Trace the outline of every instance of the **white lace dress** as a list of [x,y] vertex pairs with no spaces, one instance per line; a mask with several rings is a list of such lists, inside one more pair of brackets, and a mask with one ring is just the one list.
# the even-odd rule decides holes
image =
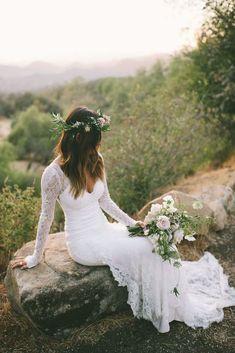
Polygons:
[[[178,269],[166,261],[162,261],[161,257],[152,252],[152,245],[149,239],[145,237],[129,237],[126,225],[133,225],[136,221],[123,212],[110,197],[106,177],[104,182],[99,179],[95,184],[92,192],[86,191],[75,200],[70,193],[70,183],[55,159],[44,170],[41,180],[42,206],[38,225],[34,253],[26,256],[25,260],[29,268],[37,265],[42,259],[45,245],[54,216],[56,199],[63,209],[65,217],[65,236],[69,255],[75,261],[81,264],[91,266],[108,265],[119,286],[127,286],[128,292],[128,299],[127,303],[131,306],[134,316],[151,321],[158,331],[164,333],[170,330],[170,322],[174,320],[181,321],[193,328],[200,327],[206,328],[213,322],[222,321],[224,316],[223,307],[235,305],[235,288],[229,286],[227,277],[217,259],[209,252],[205,252],[199,261],[182,261],[182,266]],[[102,210],[112,216],[117,222],[110,223]],[[178,281],[178,290],[181,295],[177,296],[171,291]]]

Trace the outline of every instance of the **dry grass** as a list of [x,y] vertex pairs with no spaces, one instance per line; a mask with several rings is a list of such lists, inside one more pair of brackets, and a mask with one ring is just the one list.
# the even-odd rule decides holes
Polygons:
[[87,343],[93,345],[97,343],[100,339],[104,335],[111,330],[117,329],[127,325],[135,320],[131,313],[121,313],[113,314],[112,317],[108,317],[98,320],[95,322],[82,328],[77,329],[72,335],[69,339],[70,344],[75,345],[79,343]]

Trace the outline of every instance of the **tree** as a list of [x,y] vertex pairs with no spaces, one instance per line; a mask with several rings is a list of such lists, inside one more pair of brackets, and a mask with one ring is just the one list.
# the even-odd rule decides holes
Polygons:
[[17,146],[18,158],[21,159],[27,159],[31,162],[33,161],[37,161],[41,163],[46,164],[50,159],[54,143],[50,140],[51,134],[50,130],[52,127],[52,121],[49,114],[40,112],[36,106],[31,106],[25,111],[20,113],[11,133],[8,137],[8,140]]
[[229,0],[224,1],[215,0],[207,0],[205,4],[204,8],[209,14],[208,18],[203,25],[198,40],[198,48],[187,54],[192,58],[197,69],[197,74],[194,81],[193,86],[197,93],[202,103],[205,112],[209,118],[217,119],[219,123],[232,133],[232,137],[235,139],[234,133],[235,123],[235,0]]
[[9,141],[4,141],[0,143],[0,175],[2,175],[5,173],[3,172],[9,171],[9,164],[10,162],[15,160],[16,156],[17,156],[16,149]]

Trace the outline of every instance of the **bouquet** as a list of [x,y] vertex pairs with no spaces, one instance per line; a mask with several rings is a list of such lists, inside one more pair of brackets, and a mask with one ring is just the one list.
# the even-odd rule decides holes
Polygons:
[[[162,204],[156,203],[152,204],[151,208],[144,220],[144,228],[137,224],[131,226],[127,226],[129,232],[129,236],[147,236],[153,244],[152,252],[156,253],[161,256],[164,261],[168,260],[174,266],[178,268],[182,265],[179,252],[177,246],[184,238],[188,241],[196,241],[195,235],[197,234],[198,228],[202,223],[202,217],[198,215],[192,216],[187,211],[180,207],[176,208],[173,197],[170,195],[166,195],[163,199]],[[193,202],[192,207],[195,209],[203,208],[202,202],[198,200]],[[173,290],[173,293],[177,296],[179,293],[176,285]],[[210,222],[211,217],[206,215],[203,219]]]

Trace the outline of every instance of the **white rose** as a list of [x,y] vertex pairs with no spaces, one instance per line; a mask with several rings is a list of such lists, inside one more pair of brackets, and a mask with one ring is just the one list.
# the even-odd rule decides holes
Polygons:
[[184,234],[183,229],[177,229],[174,233],[174,242],[176,243],[180,243],[182,240],[184,236]]
[[183,237],[189,241],[193,241],[197,239],[193,236],[191,235],[190,235],[185,235],[187,236]]
[[145,229],[144,232],[145,235],[148,235],[149,233],[149,229]]
[[106,122],[107,121],[103,118],[99,118],[96,120],[98,120],[100,125],[103,126]]
[[169,202],[173,204],[174,202],[174,200],[172,196],[171,195],[167,195],[163,197],[163,200],[167,202],[168,204]]
[[150,241],[151,239],[153,243],[154,241],[154,243],[158,241],[159,237],[159,234],[158,233],[153,233],[155,234],[151,234],[149,237]]
[[150,222],[155,220],[155,216],[149,212],[148,213],[145,217],[144,219],[144,223],[147,223],[145,224],[150,223],[152,223]]
[[162,205],[158,203],[153,204],[151,206],[151,210],[149,211],[153,214],[157,214],[160,213],[161,209],[162,209]]
[[104,117],[105,122],[110,123],[111,117],[107,115],[103,115],[103,119]]
[[158,221],[156,223],[157,227],[161,229],[168,229],[170,226],[170,221],[168,217],[163,215],[161,216],[159,216]]
[[165,207],[169,213],[173,213],[177,211],[177,207],[176,209],[172,204],[168,205],[170,204],[166,205]]

